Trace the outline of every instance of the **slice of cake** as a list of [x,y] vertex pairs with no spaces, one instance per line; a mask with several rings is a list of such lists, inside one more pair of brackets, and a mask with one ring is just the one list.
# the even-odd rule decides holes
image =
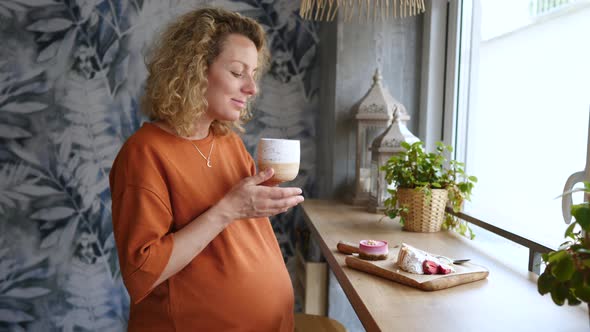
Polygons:
[[401,244],[397,259],[397,265],[403,270],[410,273],[419,274],[447,274],[455,271],[452,266],[442,263],[438,258],[431,254],[404,243]]
[[359,258],[367,260],[383,260],[387,259],[389,251],[388,245],[386,241],[374,240],[361,240],[359,243]]

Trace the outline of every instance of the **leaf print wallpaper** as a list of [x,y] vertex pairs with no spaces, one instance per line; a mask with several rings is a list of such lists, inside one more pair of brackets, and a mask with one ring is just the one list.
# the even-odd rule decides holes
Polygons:
[[[244,140],[252,155],[259,137],[300,138],[302,150],[301,170],[295,184],[302,187],[307,197],[315,195],[315,113],[318,105],[315,60],[318,41],[317,25],[301,20],[297,14],[298,0],[211,1],[126,0],[0,0],[0,331],[125,331],[129,301],[118,267],[111,224],[111,207],[108,176],[114,158],[125,139],[138,129],[143,121],[138,106],[146,74],[143,57],[158,29],[173,17],[197,6],[211,5],[237,11],[257,19],[267,30],[273,57],[270,71],[261,83],[261,93],[256,103],[254,119],[248,123]],[[295,230],[301,222],[301,211],[296,209],[272,221],[288,267],[292,270]]]

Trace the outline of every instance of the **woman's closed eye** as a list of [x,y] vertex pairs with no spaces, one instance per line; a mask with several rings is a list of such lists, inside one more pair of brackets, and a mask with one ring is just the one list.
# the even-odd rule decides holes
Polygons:
[[239,72],[231,71],[231,72],[234,77],[239,78],[243,77],[243,73]]

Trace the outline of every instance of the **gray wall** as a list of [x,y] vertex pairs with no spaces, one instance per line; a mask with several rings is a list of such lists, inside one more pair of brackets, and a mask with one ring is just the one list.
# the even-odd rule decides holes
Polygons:
[[338,21],[320,24],[320,108],[318,129],[318,180],[319,196],[323,198],[345,198],[351,193],[355,174],[355,132],[356,124],[354,120],[355,106],[362,98],[371,86],[373,73],[377,67],[381,68],[383,83],[394,97],[404,105],[412,117],[408,125],[412,132],[417,133],[421,66],[422,24],[423,17],[400,18],[381,22],[344,22]]

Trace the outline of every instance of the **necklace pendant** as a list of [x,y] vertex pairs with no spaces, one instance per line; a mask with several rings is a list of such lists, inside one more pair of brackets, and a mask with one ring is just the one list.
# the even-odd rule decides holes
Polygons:
[[195,144],[191,142],[191,143],[195,148],[201,156],[206,162],[206,164],[208,168],[212,168],[211,159],[211,155],[214,145],[215,141],[213,140],[211,144],[211,146],[208,157],[205,156],[201,151]]

